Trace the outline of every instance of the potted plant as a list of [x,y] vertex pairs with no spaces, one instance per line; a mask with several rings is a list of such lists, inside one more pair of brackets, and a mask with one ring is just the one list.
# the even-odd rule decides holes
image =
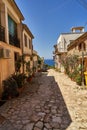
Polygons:
[[32,79],[32,69],[30,67],[30,61],[29,61],[27,62],[26,63],[26,68],[27,80],[29,83]]
[[33,71],[32,76],[35,77],[36,67],[33,67],[32,69]]
[[32,81],[32,76],[31,69],[29,75],[28,73],[27,81],[30,82]]

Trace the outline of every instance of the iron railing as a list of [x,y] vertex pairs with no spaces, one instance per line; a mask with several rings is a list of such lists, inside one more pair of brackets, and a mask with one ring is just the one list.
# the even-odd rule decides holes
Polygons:
[[16,37],[18,36],[13,36],[10,32],[9,34],[9,44],[11,44],[12,45],[20,48],[20,40]]
[[5,41],[5,28],[4,27],[0,25],[0,41],[6,42]]

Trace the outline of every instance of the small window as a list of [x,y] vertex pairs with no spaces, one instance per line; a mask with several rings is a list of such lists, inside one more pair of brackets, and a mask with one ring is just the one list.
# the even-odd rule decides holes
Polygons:
[[85,51],[86,50],[86,46],[84,42],[83,44],[83,50]]
[[32,46],[32,51],[33,49],[33,44]]
[[81,42],[78,46],[78,50],[81,51]]
[[27,37],[24,33],[24,39],[25,45],[27,48]]
[[31,40],[29,38],[29,49],[31,49]]
[[85,43],[80,43],[78,46],[79,51],[83,51],[81,50],[85,51],[86,49]]
[[15,23],[15,22],[8,14],[8,27],[9,33],[13,36],[17,36],[17,23]]

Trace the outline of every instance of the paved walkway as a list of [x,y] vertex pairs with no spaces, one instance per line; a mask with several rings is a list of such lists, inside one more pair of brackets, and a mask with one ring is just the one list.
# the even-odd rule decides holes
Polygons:
[[1,119],[0,124],[0,130],[87,130],[87,90],[78,89],[80,88],[66,76],[64,74],[56,72],[53,70],[49,70],[48,73],[44,73],[40,75],[37,75],[33,80],[31,84],[26,84],[26,88],[22,94],[18,98],[10,100],[1,107],[0,108]]

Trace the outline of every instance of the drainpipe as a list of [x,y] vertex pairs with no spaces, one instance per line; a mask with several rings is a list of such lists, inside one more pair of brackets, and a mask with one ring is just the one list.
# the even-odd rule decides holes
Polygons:
[[23,66],[22,71],[23,69],[23,75],[24,73],[24,63],[23,50],[23,26],[21,22],[21,43],[22,55]]
[[0,26],[1,24],[1,2],[0,4]]
[[84,86],[84,54],[83,43],[82,46],[82,86]]

